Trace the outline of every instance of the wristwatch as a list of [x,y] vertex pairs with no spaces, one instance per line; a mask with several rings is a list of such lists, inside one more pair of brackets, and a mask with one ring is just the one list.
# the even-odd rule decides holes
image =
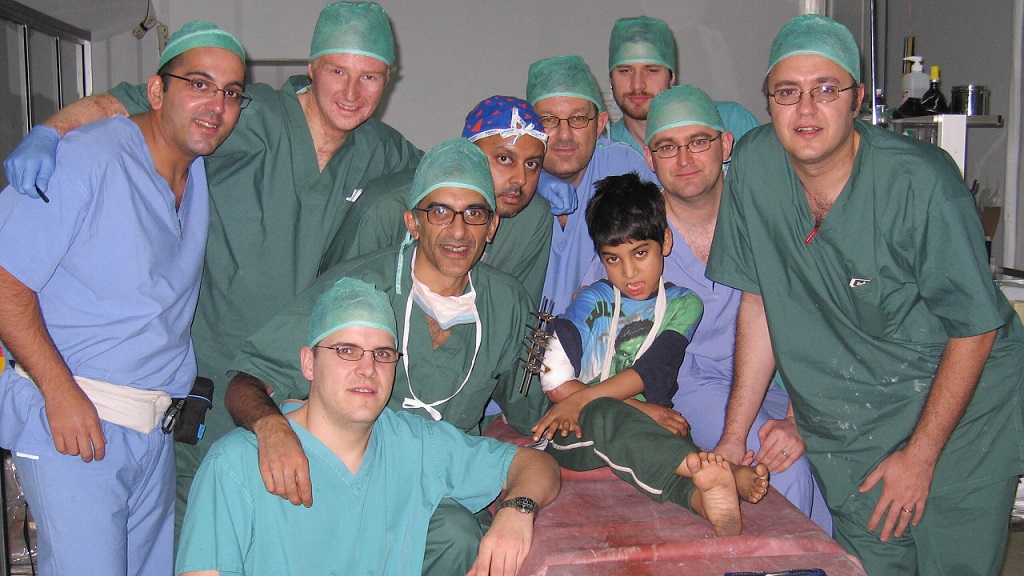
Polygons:
[[502,501],[497,506],[498,510],[509,507],[513,508],[519,512],[524,514],[535,513],[539,510],[539,506],[536,501],[528,497],[521,496]]

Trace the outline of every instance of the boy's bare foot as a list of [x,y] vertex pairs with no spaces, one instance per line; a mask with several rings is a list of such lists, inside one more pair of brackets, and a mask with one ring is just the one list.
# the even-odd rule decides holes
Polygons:
[[736,481],[729,462],[722,456],[711,452],[689,453],[684,461],[692,476],[696,489],[691,499],[691,505],[696,512],[711,522],[718,536],[731,536],[741,534],[742,527]]
[[760,463],[755,466],[732,465],[732,469],[735,479],[737,490],[739,497],[748,502],[753,503],[758,503],[767,493],[769,485],[769,470],[765,464]]

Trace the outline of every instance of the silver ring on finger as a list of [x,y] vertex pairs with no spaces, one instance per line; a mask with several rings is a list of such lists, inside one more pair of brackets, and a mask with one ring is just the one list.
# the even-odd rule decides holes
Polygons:
[[782,450],[781,452],[784,457],[788,457],[789,455],[787,451]]
[[912,510],[906,508],[902,508],[902,512],[907,514],[911,514],[912,512]]

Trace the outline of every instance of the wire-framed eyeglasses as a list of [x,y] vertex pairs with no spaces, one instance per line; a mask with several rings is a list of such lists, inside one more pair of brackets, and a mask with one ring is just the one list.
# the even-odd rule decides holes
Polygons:
[[680,148],[684,148],[692,154],[701,153],[710,149],[712,142],[719,139],[722,135],[721,131],[718,135],[712,138],[702,137],[697,138],[686,144],[677,144],[672,142],[668,142],[651,149],[652,153],[657,157],[661,159],[668,159],[676,157],[679,154]]
[[842,92],[856,88],[857,84],[845,88],[841,88],[831,85],[820,85],[805,91],[793,88],[785,88],[774,91],[770,94],[777,104],[787,106],[797,104],[805,93],[809,94],[812,100],[817,103],[828,103],[837,100]]
[[592,118],[584,115],[573,115],[566,118],[561,118],[552,115],[540,116],[539,120],[542,126],[546,130],[554,130],[558,128],[561,122],[565,121],[571,129],[582,129],[588,126],[590,122],[597,117],[596,113]]
[[403,354],[394,348],[380,348],[369,350],[350,344],[341,344],[336,346],[331,346],[315,345],[314,348],[320,348],[334,350],[339,358],[346,361],[354,362],[359,360],[363,357],[365,353],[369,352],[374,362],[390,364],[395,363],[401,358]]
[[429,223],[438,226],[446,226],[451,224],[457,215],[461,215],[464,222],[468,225],[479,226],[489,224],[494,211],[484,207],[476,207],[472,206],[461,210],[456,210],[444,204],[435,204],[424,208],[414,208],[413,211],[424,212]]
[[225,102],[232,105],[236,105],[241,109],[245,109],[251,100],[250,96],[240,90],[229,88],[223,89],[203,78],[190,78],[164,72],[163,76],[179,79],[189,83],[192,91],[196,95],[206,99],[214,98],[219,92],[223,92],[225,96]]

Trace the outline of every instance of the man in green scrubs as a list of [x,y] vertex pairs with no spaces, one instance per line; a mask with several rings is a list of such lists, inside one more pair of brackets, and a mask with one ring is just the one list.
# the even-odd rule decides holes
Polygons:
[[[619,18],[615,23],[610,36],[608,64],[611,93],[623,116],[608,127],[611,141],[627,143],[642,154],[646,154],[645,135],[647,118],[650,104],[655,96],[675,84],[678,69],[675,38],[665,21],[644,16]],[[738,140],[747,132],[760,124],[750,112],[736,102],[720,101],[715,104],[727,130]]]
[[[235,427],[223,406],[228,366],[246,338],[315,280],[323,254],[351,204],[345,199],[366,180],[415,166],[421,153],[396,131],[373,116],[395,64],[394,41],[386,13],[378,4],[338,2],[322,9],[311,42],[309,76],[292,76],[279,91],[262,84],[247,85],[246,92],[254,99],[240,117],[237,128],[217,151],[205,159],[210,191],[211,224],[197,312],[192,328],[199,373],[215,382],[214,408],[207,414],[205,436],[196,446],[176,443],[177,477],[176,525],[180,527],[191,479],[211,443]],[[137,114],[149,108],[144,86],[119,85],[109,92],[73,103],[47,122],[53,127],[34,129],[60,135],[88,121],[118,114]]]
[[725,188],[707,270],[708,278],[744,291],[737,322],[736,370],[723,439],[716,449],[730,458],[742,458],[747,432],[776,366],[787,384],[798,426],[833,515],[835,538],[862,561],[869,574],[998,574],[1017,477],[1024,469],[1024,423],[1022,415],[1024,328],[992,281],[974,203],[954,162],[941,149],[855,120],[863,95],[858,47],[848,29],[827,18],[809,14],[792,20],[778,35],[772,47],[765,89],[773,124],[753,130],[737,145]]
[[307,576],[318,574],[409,576],[421,572],[429,520],[437,504],[448,498],[476,511],[489,505],[504,488],[507,492],[496,513],[492,528],[480,543],[473,573],[513,576],[529,553],[536,513],[559,493],[559,467],[548,454],[489,438],[464,434],[449,424],[386,408],[400,360],[395,312],[388,297],[365,282],[343,277],[319,297],[310,319],[305,345],[299,352],[304,377],[309,380],[309,401],[288,414],[289,423],[307,450],[318,491],[315,507],[297,507],[267,492],[259,474],[257,441],[251,432],[238,428],[215,444],[197,474],[186,517],[175,574],[201,576],[223,569],[239,576]]
[[[295,350],[302,345],[305,327],[317,298],[340,278],[349,276],[372,284],[388,296],[398,318],[399,348],[403,354],[388,407],[397,410],[408,410],[427,418],[446,421],[467,433],[478,434],[488,399],[496,400],[511,425],[525,434],[543,413],[548,401],[537,384],[525,395],[519,392],[518,361],[529,318],[530,300],[522,286],[510,276],[478,262],[498,226],[490,168],[484,152],[464,138],[441,143],[425,155],[416,172],[404,214],[408,237],[400,245],[339,263],[322,274],[317,281],[250,338],[230,368],[238,373],[231,382],[226,405],[238,424],[255,432],[259,443],[260,466],[267,489],[298,504],[311,505],[312,497],[307,460],[297,439],[277,405],[288,399],[304,399],[309,393],[309,382],[303,378]],[[480,521],[455,502],[446,499],[431,520],[423,572],[430,574],[466,574],[488,520]]]
[[[524,100],[508,96],[495,95],[480,102],[468,115],[462,136],[477,144],[487,156],[495,186],[496,210],[502,222],[493,242],[487,246],[481,261],[516,278],[527,290],[535,305],[539,303],[548,261],[552,231],[550,205],[544,198],[535,195],[542,167],[547,138],[531,105]],[[342,261],[398,244],[407,232],[402,217],[415,171],[411,169],[374,179],[354,198],[345,220],[325,254],[322,270]]]

